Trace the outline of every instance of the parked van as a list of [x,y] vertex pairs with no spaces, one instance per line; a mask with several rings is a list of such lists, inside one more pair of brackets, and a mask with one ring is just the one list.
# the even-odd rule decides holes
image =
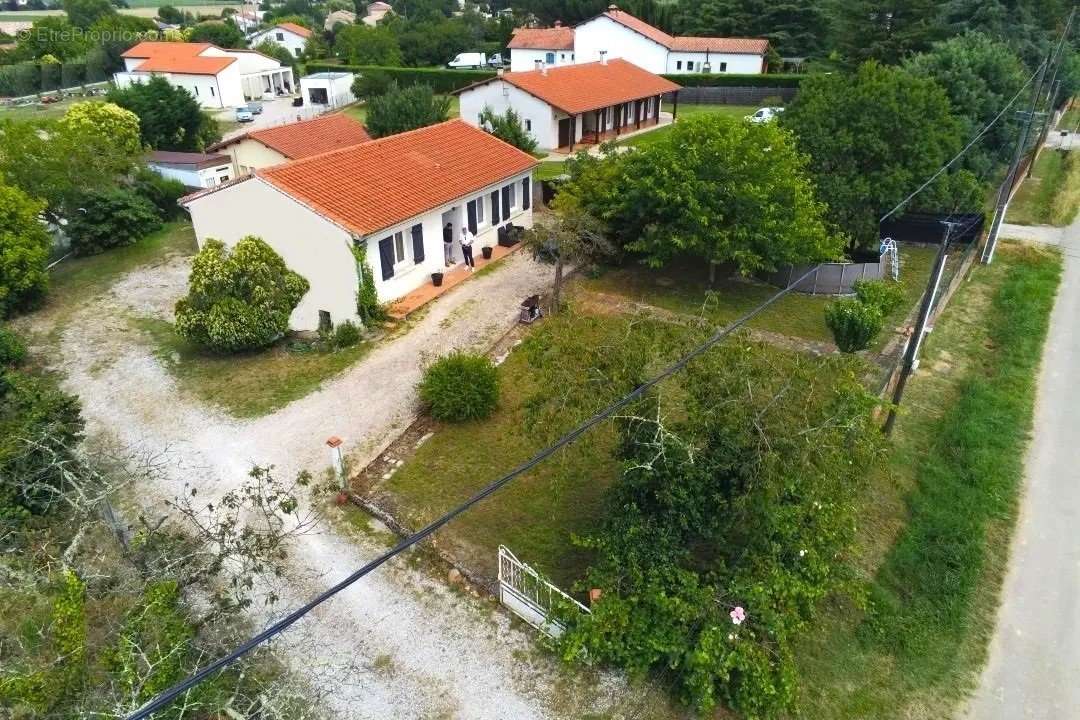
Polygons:
[[488,60],[484,53],[478,52],[459,53],[454,59],[447,64],[447,67],[455,69],[479,69],[483,68],[488,64]]

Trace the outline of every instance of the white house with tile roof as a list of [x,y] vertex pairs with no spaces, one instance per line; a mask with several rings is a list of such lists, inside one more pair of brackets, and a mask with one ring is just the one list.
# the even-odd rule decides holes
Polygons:
[[255,33],[249,37],[249,43],[253,48],[267,41],[285,48],[295,57],[302,55],[305,49],[308,39],[313,36],[313,31],[295,23],[285,22]]
[[606,11],[571,28],[565,28],[558,24],[553,28],[521,28],[515,31],[510,43],[512,71],[532,70],[539,61],[549,66],[565,64],[565,48],[569,48],[570,62],[581,64],[619,58],[625,59],[654,74],[760,74],[767,71],[768,40],[758,38],[725,38],[670,35],[611,4]]
[[348,320],[357,321],[356,304],[360,276],[356,253],[362,254],[373,271],[379,302],[388,303],[432,281],[431,273],[444,271],[443,232],[448,224],[458,262],[462,257],[458,240],[463,226],[475,235],[475,251],[498,244],[499,229],[507,225],[532,226],[532,171],[538,162],[531,156],[459,120],[450,121],[256,171],[229,183],[182,198],[181,203],[190,213],[199,247],[210,237],[231,246],[249,234],[262,238],[282,256],[288,266],[308,279],[311,288],[289,318],[291,329],[309,331]]

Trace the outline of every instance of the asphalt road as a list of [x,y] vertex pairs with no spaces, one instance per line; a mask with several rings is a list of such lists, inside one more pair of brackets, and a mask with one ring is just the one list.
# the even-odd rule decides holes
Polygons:
[[1004,237],[1019,236],[1060,246],[1064,256],[1064,272],[1041,368],[1033,437],[1026,457],[1025,492],[989,659],[977,691],[969,703],[966,717],[970,720],[1067,720],[1080,718],[1080,221],[1063,231],[1055,228],[1003,231]]

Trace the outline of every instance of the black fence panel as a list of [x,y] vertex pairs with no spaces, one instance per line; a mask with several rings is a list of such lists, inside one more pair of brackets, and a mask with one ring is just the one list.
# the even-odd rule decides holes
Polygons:
[[946,228],[945,221],[958,223],[950,237],[950,243],[967,244],[978,240],[981,235],[986,217],[981,213],[952,214],[938,213],[907,213],[901,216],[890,218],[880,225],[880,235],[882,239],[891,238],[898,242],[909,242],[941,244]]

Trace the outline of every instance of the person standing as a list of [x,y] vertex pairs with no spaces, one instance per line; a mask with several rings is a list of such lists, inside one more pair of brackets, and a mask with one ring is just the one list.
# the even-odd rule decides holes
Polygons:
[[467,227],[463,226],[461,232],[461,238],[460,242],[465,262],[468,268],[469,272],[473,272],[475,268],[473,253],[473,243],[474,239]]
[[455,263],[453,251],[453,230],[452,223],[448,222],[443,229],[444,255],[444,262],[446,267],[449,267]]

